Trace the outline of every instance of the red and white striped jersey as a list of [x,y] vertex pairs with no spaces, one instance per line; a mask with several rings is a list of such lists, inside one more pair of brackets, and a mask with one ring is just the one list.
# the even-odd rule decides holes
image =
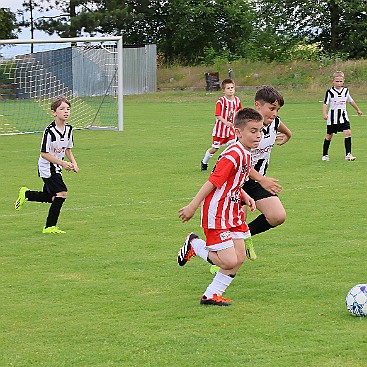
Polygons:
[[[235,95],[233,100],[230,100],[224,96],[223,96],[218,99],[216,105],[216,109],[215,116],[220,116],[225,119],[229,122],[233,123],[235,114],[238,110],[243,109],[239,98]],[[212,135],[221,138],[225,138],[234,135],[234,130],[232,127],[228,127],[216,117],[216,121],[213,130]]]
[[203,200],[201,208],[201,225],[203,228],[220,229],[225,229],[238,226],[245,222],[245,216],[241,204],[241,187],[248,178],[251,167],[251,152],[247,151],[240,142],[237,141],[224,150],[219,157],[215,166],[208,179],[215,187],[209,195]]

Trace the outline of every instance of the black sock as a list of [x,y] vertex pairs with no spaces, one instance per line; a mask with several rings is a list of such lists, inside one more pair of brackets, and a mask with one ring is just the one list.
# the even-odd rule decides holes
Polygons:
[[274,228],[274,226],[270,225],[265,216],[263,215],[265,214],[261,214],[251,222],[248,225],[249,228],[252,236],[266,231],[272,228]]
[[46,225],[45,228],[56,226],[61,209],[62,206],[65,200],[65,198],[57,197],[55,197],[50,207],[48,216],[46,221]]
[[35,191],[33,191],[29,190],[25,192],[25,197],[30,201],[43,202],[52,203],[52,194],[49,194],[45,192]]
[[351,141],[351,137],[347,137],[349,138],[345,138],[344,143],[345,145],[346,155],[350,153],[351,153],[351,145],[352,147]]
[[209,257],[209,255],[207,258],[207,262],[211,264],[211,265],[215,265],[211,260]]
[[326,155],[328,155],[328,152],[331,140],[329,140],[325,139],[323,145],[323,156]]

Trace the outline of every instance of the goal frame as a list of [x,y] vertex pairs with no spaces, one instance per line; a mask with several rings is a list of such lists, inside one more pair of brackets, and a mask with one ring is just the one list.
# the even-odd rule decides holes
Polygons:
[[39,44],[71,43],[82,42],[98,42],[115,41],[117,44],[117,56],[118,68],[117,73],[118,83],[117,94],[118,102],[118,119],[117,130],[122,132],[124,128],[123,109],[123,36],[106,36],[104,37],[78,37],[72,38],[38,39],[14,39],[0,40],[0,45],[5,45],[14,44],[18,45]]

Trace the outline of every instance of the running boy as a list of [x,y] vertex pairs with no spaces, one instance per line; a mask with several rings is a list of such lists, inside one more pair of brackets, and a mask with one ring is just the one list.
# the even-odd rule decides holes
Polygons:
[[[284,104],[283,96],[274,88],[270,86],[263,86],[255,93],[255,109],[260,112],[264,119],[263,135],[260,143],[258,147],[252,150],[252,162],[254,169],[264,177],[269,165],[271,152],[277,140],[277,145],[284,145],[292,136],[291,132],[278,116],[278,111]],[[274,193],[270,192],[260,185],[259,181],[250,173],[250,179],[244,184],[243,188],[255,201],[257,209],[262,213],[248,224],[252,236],[268,230],[281,224],[286,220],[286,212],[278,196]]]
[[[323,107],[323,117],[327,122],[327,131],[323,146],[323,150],[322,161],[329,161],[329,157],[328,154],[330,143],[334,133],[343,132],[345,137],[344,142],[346,155],[344,160],[353,161],[357,158],[351,154],[351,149],[352,145],[351,140],[351,135],[350,122],[348,118],[347,110],[346,106],[347,102],[351,104],[353,108],[357,111],[358,116],[362,116],[362,112],[352,98],[349,92],[348,88],[344,87],[344,82],[345,80],[343,71],[336,71],[333,75],[333,87],[327,90],[324,100]],[[329,104],[329,110],[327,110]]]
[[235,82],[231,79],[224,79],[221,84],[221,88],[224,96],[220,97],[216,103],[216,112],[215,110],[216,121],[212,133],[212,147],[207,150],[201,163],[201,171],[207,170],[209,161],[221,146],[227,146],[235,141],[235,134],[233,124],[235,113],[242,108],[240,100],[235,94]]
[[[238,140],[223,151],[219,157],[215,166],[207,181],[189,204],[179,210],[179,216],[183,222],[190,220],[194,215],[197,209],[201,204],[201,222],[206,238],[206,242],[193,233],[188,234],[184,244],[179,251],[177,259],[179,265],[183,266],[194,256],[198,255],[206,261],[219,266],[220,269],[202,296],[200,303],[206,305],[230,306],[231,300],[221,297],[234,278],[238,270],[246,258],[245,239],[250,237],[250,232],[245,221],[245,214],[241,204],[243,200],[254,212],[255,208],[254,201],[242,190],[242,186],[248,177],[251,169],[251,149],[256,148],[261,140],[263,125],[263,118],[260,113],[250,107],[239,110],[234,119],[235,132]],[[251,255],[251,248],[247,248],[247,253]]]
[[[59,97],[52,102],[51,107],[51,112],[55,119],[44,131],[40,150],[41,153],[38,162],[38,168],[39,176],[43,179],[44,183],[43,191],[31,191],[26,187],[22,187],[19,192],[19,195],[14,205],[16,210],[20,210],[26,201],[46,202],[51,204],[43,233],[66,233],[57,227],[57,223],[61,208],[67,196],[67,188],[62,177],[62,169],[69,171],[79,172],[79,168],[71,150],[73,146],[73,141],[72,126],[66,123],[70,115],[70,103],[65,97]],[[69,161],[64,160],[65,154]]]
[[[264,120],[263,135],[258,147],[251,150],[253,168],[250,173],[250,178],[244,183],[243,188],[248,195],[254,199],[256,208],[262,213],[248,224],[252,236],[264,232],[281,224],[286,220],[286,212],[276,192],[269,187],[265,176],[270,160],[270,155],[277,139],[279,145],[284,145],[291,137],[291,132],[278,116],[278,111],[284,104],[283,96],[274,88],[270,86],[263,86],[255,93],[255,109],[263,116]],[[218,266],[212,265],[209,271],[214,275],[218,269]],[[256,260],[255,250],[253,248],[251,260]]]

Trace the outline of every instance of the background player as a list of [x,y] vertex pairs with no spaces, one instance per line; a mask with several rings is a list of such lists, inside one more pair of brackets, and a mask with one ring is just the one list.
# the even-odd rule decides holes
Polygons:
[[[358,116],[362,116],[362,112],[352,98],[349,92],[348,88],[344,87],[344,82],[345,80],[343,71],[336,71],[333,75],[333,87],[327,90],[325,96],[323,106],[323,117],[327,122],[327,131],[325,139],[324,138],[322,161],[329,161],[329,156],[328,154],[330,143],[334,133],[343,132],[345,137],[344,142],[346,155],[344,160],[353,161],[357,158],[351,154],[352,145],[351,140],[351,134],[350,123],[347,112],[346,104],[350,103],[357,112]],[[329,112],[326,111],[329,104]]]
[[[78,172],[79,168],[71,150],[73,146],[73,141],[72,126],[66,123],[70,115],[70,103],[65,97],[58,97],[51,105],[51,112],[55,119],[44,131],[40,149],[41,153],[38,162],[38,168],[39,176],[43,179],[44,183],[43,191],[31,191],[26,187],[22,187],[19,192],[19,195],[14,205],[16,210],[20,210],[26,201],[46,202],[51,204],[43,233],[66,233],[57,227],[57,223],[61,208],[67,196],[67,188],[62,177],[62,167],[68,171],[72,170]],[[69,161],[64,160],[65,154]]]
[[216,121],[212,133],[212,147],[207,150],[201,162],[201,171],[207,170],[209,161],[217,150],[222,146],[227,146],[235,141],[235,134],[233,124],[235,113],[242,108],[240,100],[235,94],[235,82],[231,79],[224,79],[221,84],[221,88],[224,95],[217,100],[216,105],[216,112],[215,110]]

